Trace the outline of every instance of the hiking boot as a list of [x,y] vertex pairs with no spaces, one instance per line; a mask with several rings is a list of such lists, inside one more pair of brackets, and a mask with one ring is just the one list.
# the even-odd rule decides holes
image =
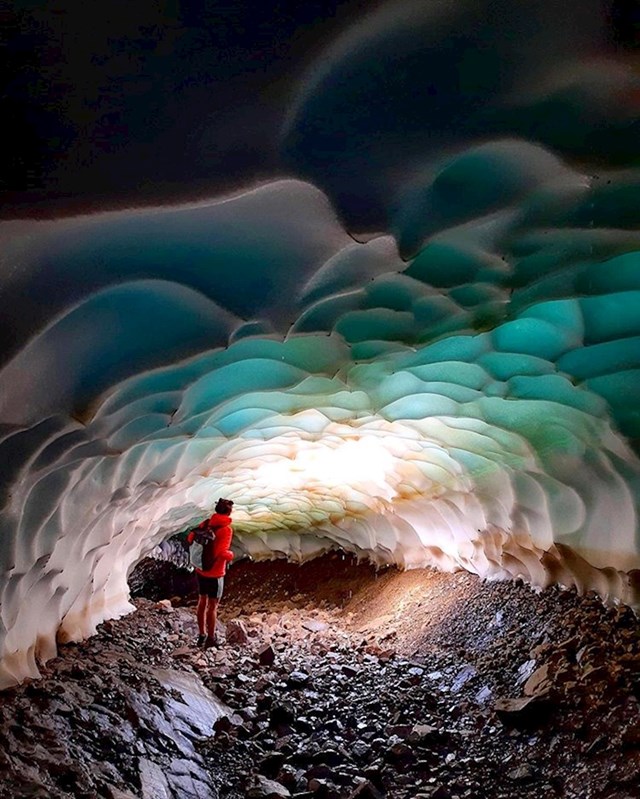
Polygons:
[[204,643],[204,649],[206,650],[214,647],[219,649],[219,645],[215,638],[211,637],[207,637]]
[[198,648],[203,647],[206,641],[206,635],[204,634],[199,634],[197,639],[197,643],[196,644]]

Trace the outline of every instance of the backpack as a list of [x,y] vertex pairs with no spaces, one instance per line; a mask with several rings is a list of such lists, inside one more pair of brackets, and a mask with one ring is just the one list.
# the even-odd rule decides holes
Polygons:
[[208,571],[213,567],[214,561],[214,539],[196,531],[196,535],[189,549],[189,557],[191,565],[202,571]]

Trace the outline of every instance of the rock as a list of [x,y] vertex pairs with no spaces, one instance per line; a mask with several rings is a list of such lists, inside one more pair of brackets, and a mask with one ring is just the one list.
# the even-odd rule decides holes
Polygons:
[[621,739],[623,746],[635,748],[640,747],[640,722],[636,721],[633,723],[628,725],[622,730]]
[[345,758],[344,752],[334,748],[326,748],[314,756],[314,761],[325,766],[335,767],[343,763]]
[[494,709],[504,723],[508,725],[519,726],[534,726],[543,722],[547,719],[550,711],[550,704],[546,696],[537,695],[532,697],[526,697],[510,699],[499,699],[494,702]]
[[364,770],[364,776],[373,783],[379,786],[381,781],[382,775],[381,767],[383,763],[380,761],[375,761]]
[[288,675],[287,682],[290,687],[297,688],[303,687],[308,684],[310,679],[310,675],[302,671],[297,670],[293,671]]
[[202,767],[202,766],[192,760],[175,758],[171,760],[169,767],[170,773],[176,775],[188,775],[202,782],[206,783],[210,780],[207,773]]
[[545,693],[550,688],[549,675],[549,664],[545,664],[534,671],[533,671],[526,681],[523,689],[525,696],[533,697]]
[[313,632],[321,632],[326,630],[330,627],[327,623],[314,619],[310,619],[303,622],[301,626],[308,631]]
[[261,648],[258,652],[258,660],[260,665],[267,666],[271,666],[275,661],[275,652],[272,646],[269,644]]
[[560,642],[556,645],[558,649],[561,649],[570,654],[575,658],[575,654],[579,647],[580,642],[578,636],[574,635]]
[[532,780],[535,775],[535,770],[528,764],[522,764],[506,773],[506,777],[510,780],[516,782],[526,782]]
[[256,706],[258,711],[261,712],[267,710],[271,708],[274,702],[273,697],[268,694],[258,694],[256,697]]
[[122,790],[112,785],[107,785],[106,790],[108,799],[137,799],[136,795],[127,790]]
[[278,780],[288,788],[295,790],[299,779],[304,779],[303,772],[290,764],[285,763],[280,769],[278,775]]
[[277,797],[287,797],[291,796],[290,792],[285,786],[278,782],[267,778],[261,775],[257,775],[252,783],[246,792],[246,796],[250,799],[277,799]]
[[230,716],[223,716],[217,719],[213,725],[213,730],[216,732],[228,732],[242,725],[243,721],[242,717],[237,714],[233,714]]
[[620,664],[634,674],[640,674],[640,654],[634,654],[630,652],[621,655],[619,659]]
[[502,611],[498,611],[489,626],[492,627],[503,627],[503,621],[504,615]]
[[224,715],[232,715],[231,709],[219,701],[217,697],[205,687],[197,676],[191,673],[168,669],[154,669],[153,674],[167,691],[173,692],[173,698],[168,698],[165,703],[168,718],[170,718],[176,732],[183,731],[188,737],[193,737],[193,730],[199,731],[195,734],[204,737],[209,735],[217,718]]
[[310,734],[314,729],[314,724],[306,717],[302,716],[296,718],[295,722],[295,726],[296,730],[304,734]]
[[451,793],[448,788],[442,785],[439,785],[421,792],[421,796],[425,799],[451,799]]
[[335,734],[339,734],[343,731],[344,727],[340,719],[334,718],[330,718],[325,721],[323,725],[325,729]]
[[200,780],[194,778],[189,775],[169,775],[168,780],[173,793],[172,795],[181,799],[217,799],[217,793],[214,792],[210,784],[201,782]]
[[457,674],[451,687],[451,693],[458,693],[467,682],[477,675],[477,671],[473,666],[467,665]]
[[475,702],[481,705],[488,703],[492,697],[492,693],[491,689],[487,686],[483,686],[477,693],[475,697]]
[[518,669],[518,676],[516,682],[519,684],[526,682],[531,676],[535,670],[537,661],[534,659],[530,659],[521,665]]
[[285,762],[286,757],[284,753],[280,751],[270,751],[258,762],[257,767],[259,773],[271,779],[275,778]]
[[171,656],[178,659],[187,659],[193,657],[194,653],[194,648],[187,646],[183,646],[175,649],[171,652]]
[[328,780],[316,778],[312,778],[308,783],[308,790],[312,792],[313,795],[318,797],[318,799],[340,799],[340,794],[337,788]]
[[244,646],[248,643],[248,636],[247,629],[241,620],[230,620],[226,626],[226,640],[228,644]]
[[295,711],[292,704],[286,702],[274,704],[271,709],[269,719],[271,727],[277,727],[292,724],[295,720]]
[[393,743],[386,751],[384,755],[386,761],[392,763],[397,767],[400,766],[405,767],[416,759],[413,751],[410,747],[403,743]]
[[183,799],[217,799],[217,795],[213,789],[208,774],[196,762],[183,759],[173,759],[169,765],[167,779],[174,796]]
[[348,799],[383,799],[383,794],[368,780],[361,783],[353,792],[349,794]]
[[[313,779],[324,780],[331,780],[334,778],[335,774],[334,770],[325,764],[319,764],[310,767],[304,774],[309,782]],[[309,790],[314,790],[310,785]]]
[[389,737],[395,736],[401,739],[406,739],[410,736],[413,731],[413,725],[407,724],[403,725],[399,724],[389,725],[385,728],[385,732]]
[[356,677],[361,670],[351,665],[341,665],[341,671],[346,676],[350,678]]
[[257,717],[257,711],[255,707],[249,706],[244,708],[239,711],[239,715],[243,718],[244,721],[251,722],[255,721]]
[[601,682],[612,683],[615,678],[611,668],[608,666],[595,666],[587,665],[581,675],[581,681],[592,685]]
[[353,745],[351,749],[352,754],[355,758],[360,759],[364,759],[369,756],[371,751],[371,747],[364,741],[358,740]]
[[139,763],[142,799],[173,799],[173,795],[163,771],[161,767],[152,761],[145,758],[140,758]]
[[428,739],[432,739],[440,736],[440,732],[437,727],[430,725],[413,725],[408,737],[410,741],[414,742],[425,741]]

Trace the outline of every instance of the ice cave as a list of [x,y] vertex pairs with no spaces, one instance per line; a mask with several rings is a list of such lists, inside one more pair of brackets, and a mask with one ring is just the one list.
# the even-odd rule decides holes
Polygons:
[[[130,4],[24,0],[2,13],[2,113],[5,147],[0,192],[0,797],[49,799],[632,799],[640,789],[640,12],[634,0],[144,0]],[[153,596],[138,588],[148,574],[191,580],[180,540],[212,514],[221,496],[233,504],[232,563],[221,606],[222,639],[202,635],[199,592],[173,588]]]
[[207,516],[219,494],[234,499],[237,554],[302,562],[337,548],[379,564],[469,571],[489,580],[521,578],[535,587],[557,584],[595,591],[606,600],[640,608],[639,502],[640,494],[640,180],[638,169],[640,86],[635,38],[606,43],[604,21],[534,3],[553,23],[531,30],[532,10],[504,2],[386,3],[345,29],[299,74],[277,137],[281,162],[269,174],[186,202],[121,202],[119,207],[34,215],[16,202],[2,223],[0,420],[2,485],[0,569],[0,687],[38,676],[38,663],[54,656],[57,643],[90,637],[100,623],[130,611],[127,576],[136,563],[168,537]]

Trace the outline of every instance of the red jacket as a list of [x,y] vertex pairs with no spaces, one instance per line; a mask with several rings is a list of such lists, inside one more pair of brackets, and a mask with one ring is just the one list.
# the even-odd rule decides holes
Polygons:
[[234,557],[230,549],[233,534],[230,516],[214,513],[210,518],[202,522],[196,529],[191,531],[187,537],[187,543],[193,543],[197,530],[207,530],[214,533],[214,560],[212,568],[207,571],[196,568],[196,572],[202,576],[219,578],[225,576],[227,565]]

